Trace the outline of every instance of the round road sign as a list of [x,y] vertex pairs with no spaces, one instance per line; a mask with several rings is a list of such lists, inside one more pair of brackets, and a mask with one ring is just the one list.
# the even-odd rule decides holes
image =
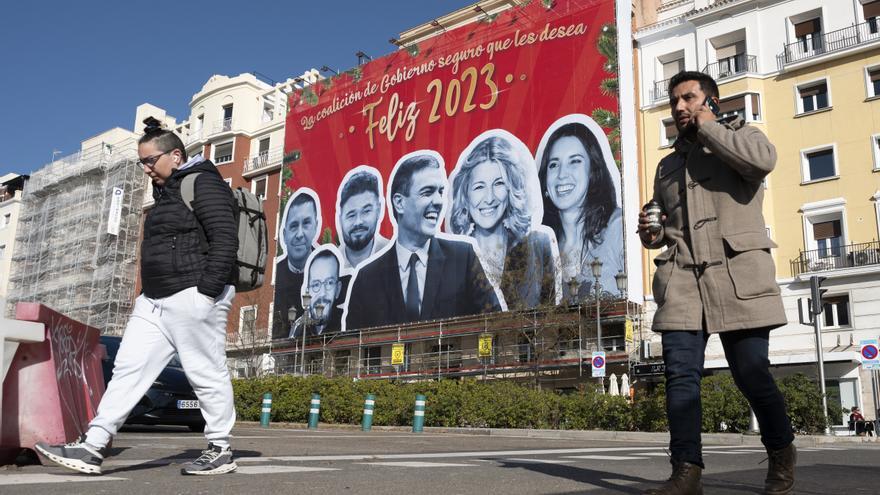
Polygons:
[[592,362],[592,366],[596,368],[600,368],[604,367],[605,361],[602,356],[595,356]]
[[872,360],[877,359],[878,355],[878,349],[876,345],[871,344],[867,344],[862,347],[861,353],[863,357],[867,360]]

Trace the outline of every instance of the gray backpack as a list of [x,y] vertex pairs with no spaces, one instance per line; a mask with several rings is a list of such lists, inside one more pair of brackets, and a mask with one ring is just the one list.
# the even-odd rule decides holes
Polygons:
[[[235,284],[236,292],[246,292],[260,287],[263,283],[266,267],[268,245],[266,220],[261,201],[250,191],[239,187],[232,190],[236,205],[235,218],[238,228],[238,249],[236,263]],[[188,209],[193,210],[191,203],[194,199],[195,178],[201,173],[197,172],[186,175],[181,181],[181,196]]]

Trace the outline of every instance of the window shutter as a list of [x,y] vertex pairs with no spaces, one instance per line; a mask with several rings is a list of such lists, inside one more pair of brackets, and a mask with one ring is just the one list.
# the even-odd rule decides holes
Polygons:
[[880,81],[880,69],[875,69],[870,71],[869,72],[869,77],[871,82],[873,82]]
[[674,120],[666,122],[662,122],[665,128],[665,135],[668,141],[677,138],[678,132]]
[[716,56],[718,60],[722,60],[728,58],[733,57],[738,54],[737,50],[738,44],[734,43],[726,46],[719,47],[716,51]]
[[757,115],[761,114],[760,113],[759,96],[758,94],[753,94],[749,95],[751,99],[751,108],[752,114]]
[[730,100],[721,101],[719,105],[720,111],[723,114],[739,111],[745,109],[745,96],[740,96]]
[[803,98],[818,95],[821,91],[820,90],[824,88],[824,84],[822,85],[818,85],[801,88],[799,88],[799,92],[801,97]]
[[880,0],[876,0],[871,2],[863,4],[863,9],[864,17],[866,20],[871,18],[880,17]]
[[835,221],[822,222],[813,224],[814,238],[816,240],[828,239],[840,236],[840,220],[833,220]]
[[809,20],[794,25],[795,31],[795,36],[799,38],[805,36],[809,34],[816,33],[820,31],[820,22],[819,18]]

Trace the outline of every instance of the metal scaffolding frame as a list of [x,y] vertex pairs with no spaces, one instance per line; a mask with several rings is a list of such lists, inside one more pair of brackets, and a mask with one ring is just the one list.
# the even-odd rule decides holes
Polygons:
[[[133,305],[145,182],[142,171],[137,165],[137,143],[133,137],[112,145],[102,143],[52,162],[31,175],[23,191],[21,215],[12,262],[7,312],[11,316],[18,301],[30,301],[42,303],[67,316],[97,328],[104,334],[121,335]],[[113,192],[116,187],[123,189],[118,234],[108,233]]]

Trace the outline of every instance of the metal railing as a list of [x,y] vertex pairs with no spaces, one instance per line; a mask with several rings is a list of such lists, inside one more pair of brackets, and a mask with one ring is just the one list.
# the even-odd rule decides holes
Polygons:
[[283,147],[277,147],[248,158],[245,164],[243,172],[244,174],[279,165],[281,164],[283,156]]
[[784,45],[783,50],[777,57],[777,63],[780,70],[787,65],[806,60],[815,57],[839,51],[880,40],[880,27],[876,21],[869,21],[826,33],[820,32],[813,37],[800,39],[796,42]]
[[865,243],[856,243],[819,250],[801,251],[799,256],[790,262],[792,276],[797,276],[801,274],[855,267],[873,265],[880,265],[880,241],[872,241]]
[[710,76],[717,81],[732,77],[740,74],[757,72],[757,57],[754,55],[749,55],[743,53],[709,64],[703,68],[702,72]]
[[653,87],[650,91],[649,97],[652,102],[656,102],[662,100],[668,99],[668,86],[670,79],[665,79],[660,81],[655,81]]
[[228,118],[226,119],[222,119],[214,124],[213,130],[212,134],[216,134],[224,132],[230,132],[233,128],[233,118]]

